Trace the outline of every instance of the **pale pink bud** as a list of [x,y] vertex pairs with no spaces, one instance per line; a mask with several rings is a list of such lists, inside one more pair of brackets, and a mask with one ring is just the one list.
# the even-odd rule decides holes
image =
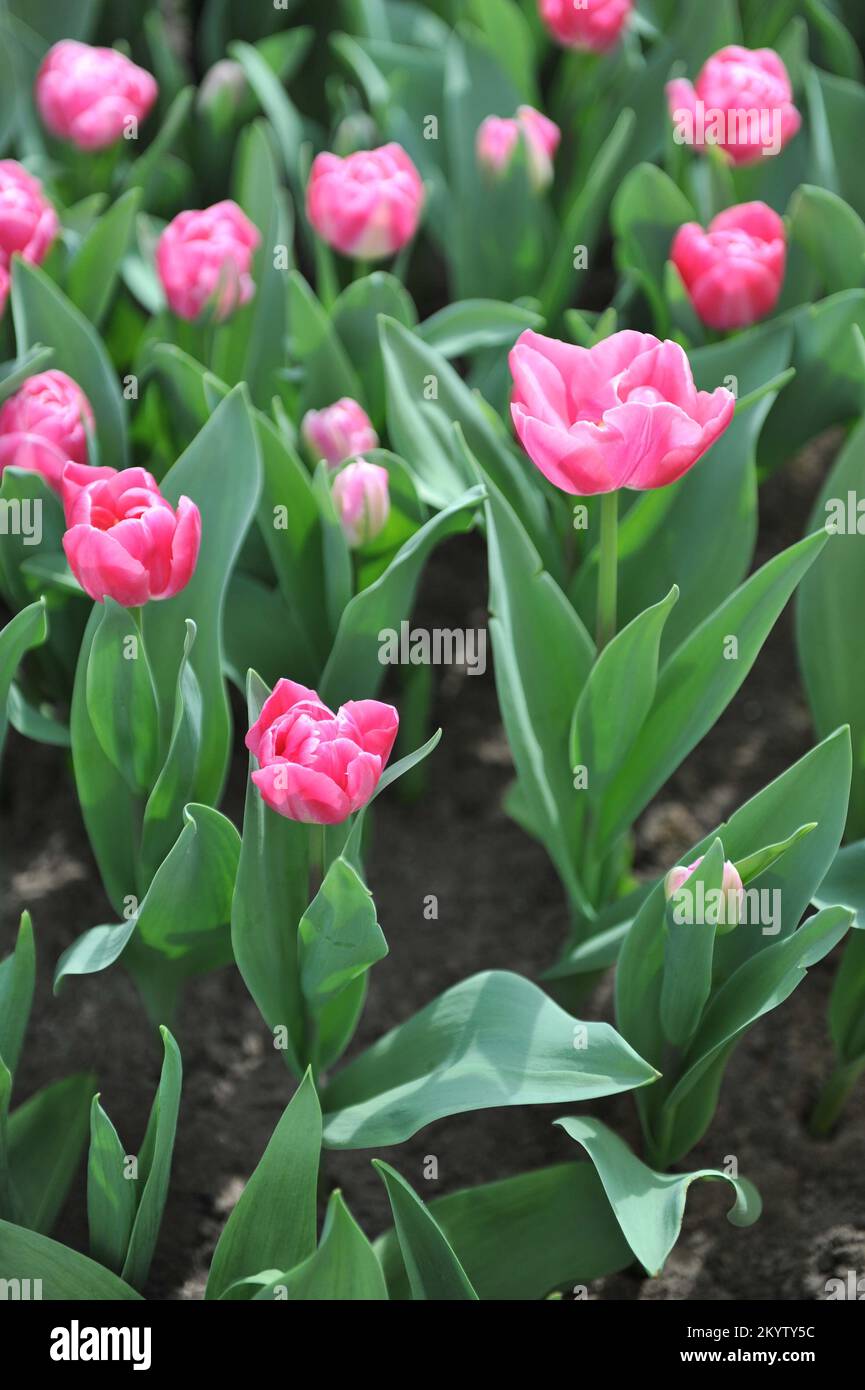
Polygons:
[[358,547],[374,539],[385,526],[390,512],[389,477],[387,469],[360,459],[344,467],[333,480],[332,493],[345,536],[350,546]]
[[379,442],[378,436],[367,413],[359,403],[348,397],[344,397],[320,410],[311,410],[306,413],[301,423],[301,432],[311,456],[315,462],[323,458],[331,468],[335,468],[345,460],[377,447]]

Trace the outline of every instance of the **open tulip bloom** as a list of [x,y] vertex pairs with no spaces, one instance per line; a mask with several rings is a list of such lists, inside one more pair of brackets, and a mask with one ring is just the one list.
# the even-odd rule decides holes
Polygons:
[[[112,5],[0,6],[0,827],[11,856],[0,898],[35,897],[0,947],[0,1293],[39,1279],[43,1299],[134,1302],[201,1273],[177,1251],[190,1222],[161,1224],[172,1180],[210,1224],[223,1195],[175,1134],[200,1130],[202,1097],[229,1095],[205,1117],[240,1194],[216,1242],[203,1297],[228,1301],[540,1300],[637,1266],[652,1278],[665,1269],[695,1180],[724,1184],[734,1226],[756,1222],[764,1185],[776,1239],[795,1209],[774,1178],[779,1143],[802,1159],[802,1212],[848,1221],[834,1181],[815,1204],[808,1175],[855,1153],[865,1055],[865,662],[856,622],[865,582],[865,210],[857,145],[865,98],[851,2],[713,6],[704,0],[531,0],[326,6],[161,5],[145,0],[117,35]],[[789,1022],[758,1055],[779,1104],[754,1127],[748,1066],[724,1082],[735,1048],[837,951],[825,1034],[809,1019],[813,1066],[788,1055]],[[388,1200],[385,1223],[333,1189],[332,1154],[366,1149]],[[507,968],[527,927],[511,877],[520,873],[543,930],[537,980]],[[470,1186],[460,1188],[457,1116],[496,1110]],[[788,664],[771,700],[745,683],[758,662],[770,678],[792,600],[801,691]],[[51,1075],[44,1015],[54,1008],[70,1047],[100,1074]],[[508,1140],[511,1108],[540,1107],[522,1119],[548,1158],[524,1171]],[[40,898],[55,839],[68,862],[68,915]],[[723,1298],[763,1288],[742,1259],[718,1266]],[[740,1153],[748,1174],[693,1161],[707,1134],[715,1154]],[[633,1092],[633,1147],[617,1134],[621,1109],[592,1104]],[[262,1077],[284,1092],[259,1143]],[[77,1207],[62,1227],[81,1250],[50,1236],[68,1193]],[[203,1002],[219,1022],[220,1048],[198,1026]],[[715,1248],[706,1212],[689,1252]],[[137,1045],[145,1028],[159,1052],[158,1075]],[[480,906],[496,915],[493,970]],[[848,1146],[808,1146],[846,1124]],[[67,997],[48,1001],[37,968]]]

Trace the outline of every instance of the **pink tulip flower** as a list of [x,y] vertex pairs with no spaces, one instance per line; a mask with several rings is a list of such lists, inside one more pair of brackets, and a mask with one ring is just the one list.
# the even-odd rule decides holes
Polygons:
[[390,512],[389,475],[385,468],[360,459],[349,464],[337,474],[333,481],[332,492],[343,530],[349,545],[354,548],[370,542],[383,530]]
[[542,191],[551,184],[553,176],[553,158],[560,142],[561,132],[556,124],[530,106],[519,106],[516,118],[487,117],[481,124],[476,135],[476,152],[479,164],[495,176],[500,176],[507,170],[522,133],[525,142],[530,180],[536,191]]
[[718,145],[734,164],[748,164],[763,156],[776,155],[798,131],[802,119],[792,100],[792,89],[787,70],[780,56],[772,49],[749,50],[737,44],[722,49],[707,60],[694,84],[682,78],[669,82],[666,89],[669,111],[676,126],[675,139],[703,150],[708,145]]
[[367,413],[359,403],[347,396],[320,410],[308,410],[301,421],[301,432],[311,456],[317,462],[322,457],[332,469],[345,460],[378,446],[378,436]]
[[629,329],[615,334],[587,350],[526,330],[519,338],[509,357],[514,386],[511,410],[516,433],[533,463],[556,486],[568,493],[586,496],[626,487],[638,490],[654,489],[675,482],[698,460],[731,422],[735,406],[734,394],[721,386],[711,393],[696,390],[688,358],[680,345]]
[[251,272],[253,256],[261,241],[260,232],[233,200],[224,200],[203,210],[188,210],[180,213],[166,226],[159,239],[156,251],[156,266],[170,309],[184,320],[196,320],[209,306],[218,322],[224,321],[239,307],[249,302],[256,291]]
[[250,775],[268,806],[289,819],[314,824],[338,824],[369,802],[390,754],[398,729],[398,713],[393,707],[375,700],[348,701],[334,714],[311,689],[287,679],[280,679],[247,735],[246,745],[260,766]]
[[374,150],[358,151],[343,158],[331,153],[319,154],[313,162],[307,187],[306,204],[309,221],[320,237],[343,255],[362,260],[377,260],[393,255],[412,239],[419,224],[425,197],[421,176],[407,153],[399,144],[393,142]]
[[86,151],[102,150],[123,137],[136,138],[138,124],[147,117],[158,95],[158,86],[153,76],[115,49],[93,46],[70,39],[62,39],[49,50],[38,71],[35,87],[36,104],[46,128],[54,135]]
[[555,39],[564,46],[595,52],[606,52],[617,43],[633,9],[632,0],[539,0],[540,17]]
[[786,257],[786,236],[783,219],[763,202],[753,202],[729,208],[714,218],[705,231],[695,222],[681,226],[672,244],[671,258],[681,276],[698,316],[709,327],[722,331],[749,326],[773,311],[778,301],[784,280]]
[[87,431],[94,427],[94,417],[89,401],[75,381],[60,370],[49,370],[30,377],[0,408],[0,475],[7,466],[38,472],[52,488],[60,492],[63,469],[69,460],[86,466],[88,451]]
[[188,584],[197,563],[201,534],[201,519],[198,507],[188,497],[181,497],[176,509],[163,497],[153,476],[140,466],[119,471],[106,467],[92,468],[68,462],[61,478],[67,529],[62,543],[72,572],[89,596],[100,603],[108,596],[125,607],[138,607],[149,601],[171,598]]
[[2,314],[9,291],[11,259],[14,254],[19,254],[26,261],[33,264],[41,264],[55,239],[59,229],[58,217],[53,207],[44,195],[40,181],[16,161],[0,159],[0,314]]

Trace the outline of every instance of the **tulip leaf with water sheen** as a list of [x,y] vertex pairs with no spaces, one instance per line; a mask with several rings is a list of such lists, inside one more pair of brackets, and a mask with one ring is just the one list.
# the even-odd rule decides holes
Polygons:
[[727,1218],[733,1225],[747,1227],[759,1218],[762,1205],[757,1189],[746,1179],[740,1179],[718,1169],[700,1169],[684,1174],[671,1174],[655,1171],[639,1160],[616,1134],[599,1121],[588,1117],[568,1117],[556,1121],[570,1138],[585,1148],[596,1168],[615,1216],[629,1245],[650,1277],[660,1273],[679,1236],[690,1186],[697,1180],[727,1181],[734,1190],[735,1202]]
[[[826,542],[825,533],[811,535],[770,560],[708,617],[664,663],[659,676],[655,701],[627,761],[611,785],[601,812],[600,839],[606,845],[630,826],[652,796],[711,727],[743,683],[769,632],[801,579]],[[738,643],[735,661],[725,657],[725,642],[733,635]]]
[[865,834],[865,719],[862,696],[865,685],[865,654],[857,632],[857,613],[849,604],[849,596],[859,592],[865,580],[865,559],[859,525],[865,526],[856,505],[865,488],[865,424],[860,424],[845,443],[824,483],[811,515],[811,525],[834,527],[823,552],[801,584],[797,600],[797,639],[799,659],[817,730],[823,736],[842,722],[850,722],[855,761],[847,833],[855,838]]
[[17,1067],[31,1010],[35,983],[35,948],[30,913],[24,912],[21,917],[13,952],[0,961],[0,1057],[13,1076]]
[[261,1159],[222,1230],[213,1258],[205,1297],[218,1299],[233,1282],[255,1275],[260,1269],[291,1270],[316,1251],[316,1197],[321,1139],[321,1111],[311,1076],[308,1071],[279,1121]]
[[92,728],[103,752],[134,794],[148,790],[157,772],[159,752],[159,714],[152,672],[146,648],[135,620],[127,610],[107,597],[101,607],[101,619],[93,635],[85,676],[85,699]]
[[15,615],[0,632],[0,754],[2,754],[7,728],[7,706],[9,695],[16,672],[26,652],[43,644],[48,637],[48,625],[45,600],[41,599]]
[[568,757],[571,720],[594,663],[595,647],[575,611],[543,565],[534,545],[504,497],[490,484],[486,506],[490,596],[489,628],[494,651],[496,688],[531,832],[545,845],[571,898],[584,907],[585,897],[573,864],[579,808]]
[[151,1109],[146,1131],[138,1158],[138,1174],[136,1180],[137,1207],[122,1271],[122,1278],[134,1287],[141,1287],[146,1281],[156,1244],[168,1190],[182,1084],[182,1065],[179,1050],[168,1028],[160,1027],[164,1048],[164,1059],[158,1088]]
[[[597,1172],[589,1161],[559,1164],[433,1199],[426,1208],[444,1235],[481,1300],[513,1300],[540,1299],[559,1287],[585,1284],[631,1265],[634,1258],[607,1200]],[[391,1229],[375,1243],[392,1299],[410,1299],[412,1295],[396,1231]]]
[[413,1300],[477,1301],[477,1295],[443,1231],[429,1210],[402,1176],[388,1164],[374,1159],[373,1164],[385,1184],[394,1218],[394,1228],[411,1290]]
[[334,706],[350,698],[375,696],[386,673],[379,654],[379,633],[386,629],[399,631],[400,623],[410,617],[421,572],[432,549],[448,536],[465,532],[471,527],[484,495],[482,487],[474,487],[463,493],[426,522],[399,550],[383,574],[368,587],[353,597],[342,612],[331,652],[319,685],[322,699]]
[[43,1299],[53,1301],[97,1301],[140,1300],[141,1296],[129,1285],[101,1265],[81,1254],[45,1236],[0,1220],[0,1279],[40,1281]]
[[380,320],[381,347],[387,380],[387,424],[391,447],[412,466],[421,499],[438,508],[449,505],[477,480],[477,474],[460,448],[453,424],[458,421],[472,455],[516,510],[548,564],[552,561],[548,518],[542,496],[529,477],[507,434],[491,420],[473,393],[442,354],[393,319]]
[[174,598],[147,605],[143,613],[143,629],[157,687],[164,734],[170,728],[175,708],[175,687],[186,635],[185,619],[192,619],[196,625],[196,641],[188,658],[201,688],[203,714],[200,756],[194,786],[194,798],[210,805],[219,801],[230,752],[231,722],[222,669],[221,628],[224,603],[229,578],[257,505],[261,482],[261,467],[257,441],[243,386],[231,391],[161,483],[162,492],[174,506],[184,494],[199,506],[202,519],[202,538],[198,562],[189,584]]
[[76,1074],[50,1084],[32,1095],[9,1115],[7,1139],[11,1182],[19,1210],[21,1222],[31,1230],[48,1233],[54,1224],[77,1172],[87,1133],[88,1106],[94,1083],[92,1075]]
[[351,864],[339,856],[329,867],[319,891],[302,916],[298,927],[299,949],[302,988],[307,999],[313,1007],[344,988],[387,954],[387,944],[377,921],[374,901],[367,887]]
[[509,972],[493,971],[475,975],[452,988],[389,1033],[341,1070],[323,1091],[325,1144],[334,1148],[374,1147],[402,1142],[424,1126],[445,1116],[498,1106],[547,1103],[565,1099],[587,1099],[646,1085],[656,1074],[607,1024],[577,1022],[528,980]]
[[282,1301],[386,1301],[388,1296],[382,1270],[371,1244],[349,1211],[340,1192],[334,1190],[329,1200],[320,1243],[314,1253],[294,1268],[273,1278],[252,1296],[261,1301],[276,1298]]

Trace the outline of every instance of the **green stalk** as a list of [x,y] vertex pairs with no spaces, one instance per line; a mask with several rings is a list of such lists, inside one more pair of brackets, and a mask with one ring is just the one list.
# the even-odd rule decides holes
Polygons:
[[845,1105],[865,1067],[865,1058],[852,1063],[837,1064],[823,1087],[809,1121],[808,1128],[812,1136],[824,1138],[828,1136],[837,1124]]
[[598,655],[615,635],[617,622],[617,553],[618,531],[618,493],[614,491],[601,495],[600,538],[600,549],[598,583],[596,643]]

